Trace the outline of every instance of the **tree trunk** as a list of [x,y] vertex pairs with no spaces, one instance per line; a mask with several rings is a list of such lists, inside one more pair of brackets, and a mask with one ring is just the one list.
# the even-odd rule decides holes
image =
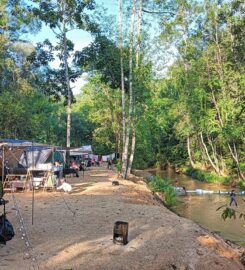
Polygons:
[[218,159],[216,150],[214,145],[213,144],[212,140],[208,134],[207,137],[208,141],[210,148],[211,146],[212,151],[212,155],[213,159],[214,162],[216,167],[217,167],[221,174],[222,174],[222,173],[219,167],[219,161]]
[[[229,141],[228,143],[227,141],[227,145],[230,152],[232,158],[236,164],[238,172],[238,175],[244,180],[245,180],[245,176],[242,172],[240,168],[240,164],[239,160],[238,155],[235,155],[235,151],[233,152],[232,146],[231,148]],[[222,119],[219,107],[214,94],[213,89],[212,91],[212,100],[213,102],[217,113],[219,126],[222,128],[224,127],[223,119]],[[209,64],[207,61],[207,67],[209,71]],[[211,78],[209,73],[208,71],[209,77],[210,80]],[[236,151],[236,147],[234,144],[234,148]]]
[[123,148],[124,150],[125,140],[126,124],[126,120],[125,101],[125,94],[124,75],[124,68],[123,61],[124,63],[123,50],[123,9],[122,0],[118,0],[119,10],[119,40],[120,58],[120,62],[121,80],[121,95],[122,113],[122,138]]
[[72,95],[70,85],[69,73],[68,66],[68,55],[67,42],[66,29],[66,25],[67,19],[65,14],[66,10],[66,3],[64,0],[62,3],[63,24],[62,35],[63,33],[63,54],[64,54],[63,58],[65,70],[65,77],[67,88],[67,131],[66,146],[69,147],[70,147],[71,143],[71,113]]
[[[136,121],[137,123],[136,116],[136,109],[135,96],[134,94],[133,105],[133,122],[132,120],[133,130],[131,146],[131,151],[129,161],[128,172],[131,173],[132,166],[134,158],[136,142]],[[140,4],[138,16],[138,24],[137,35],[136,54],[136,70],[138,70],[140,61],[140,53],[141,35],[142,18],[143,0],[140,0]]]
[[136,138],[136,132],[134,127],[132,137],[131,147],[131,151],[129,160],[128,173],[131,173],[132,166],[135,152]]
[[213,162],[210,156],[206,145],[203,139],[203,136],[201,132],[200,136],[202,144],[204,148],[206,154],[211,165],[214,169],[217,174],[220,174],[219,170]]
[[140,0],[140,4],[138,16],[138,23],[137,28],[138,26],[137,32],[137,36],[136,53],[136,69],[140,68],[139,67],[140,59],[140,53],[141,37],[141,33],[142,21],[143,11],[142,13],[143,7],[143,2],[145,1],[141,0]]
[[187,147],[189,159],[192,167],[195,168],[195,164],[192,158],[190,146],[190,138],[188,135],[187,140]]
[[128,161],[129,147],[129,141],[130,137],[133,114],[133,56],[134,36],[134,25],[135,21],[136,5],[136,1],[138,0],[134,0],[134,1],[131,18],[130,35],[130,39],[129,60],[129,112],[127,124],[126,131],[125,143],[123,152],[122,169],[123,178],[127,180],[128,171],[129,159]]
[[241,179],[245,180],[245,176],[242,172],[240,168],[240,164],[236,148],[236,146],[237,145],[233,144],[233,150],[230,144],[228,142],[228,147],[232,156],[234,161],[235,161],[237,168],[239,177],[241,177]]

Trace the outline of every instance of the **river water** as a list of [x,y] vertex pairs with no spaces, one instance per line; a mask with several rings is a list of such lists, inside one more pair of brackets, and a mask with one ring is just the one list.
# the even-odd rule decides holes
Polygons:
[[[238,214],[236,219],[229,219],[229,218],[224,221],[221,217],[222,210],[216,211],[217,208],[225,204],[229,204],[230,200],[229,195],[221,195],[215,194],[199,195],[189,194],[186,196],[178,196],[179,202],[173,209],[176,212],[182,216],[192,220],[209,229],[210,230],[220,234],[222,238],[230,240],[244,246],[245,244],[245,219],[239,219]],[[210,183],[206,183],[195,180],[185,175],[177,174],[170,170],[168,171],[152,172],[153,174],[157,174],[163,178],[167,178],[171,179],[174,186],[184,187],[188,190],[203,189],[207,190],[224,191],[228,191],[232,190],[228,187],[217,184]],[[245,213],[245,196],[237,196],[238,207],[234,206],[235,210]]]

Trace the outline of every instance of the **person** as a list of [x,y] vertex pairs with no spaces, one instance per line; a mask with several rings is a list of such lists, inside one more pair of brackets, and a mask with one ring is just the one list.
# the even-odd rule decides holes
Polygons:
[[112,160],[108,160],[108,164],[107,167],[110,171],[112,168]]
[[77,165],[75,158],[71,164],[70,163],[70,168],[73,169],[76,175],[76,177],[79,177],[78,171],[79,169],[78,163]]
[[60,174],[61,170],[60,172],[61,166],[60,168],[60,163],[57,159],[54,163],[53,167],[52,170],[53,168],[53,173],[56,178],[55,183],[55,184],[57,187],[60,183]]
[[57,178],[58,180],[60,177],[60,164],[58,160],[57,160],[54,162],[53,169],[54,174]]
[[70,167],[74,169],[78,169],[79,168],[77,164],[76,160],[72,160],[74,161],[72,162]]
[[66,192],[70,193],[72,190],[72,186],[68,183],[67,183],[65,178],[63,178],[59,181],[61,181],[61,185],[57,187],[57,190],[64,190],[62,191]]
[[79,166],[79,171],[85,171],[85,166],[84,162],[81,162]]
[[187,195],[187,192],[185,187],[183,186],[182,188],[184,192],[184,195]]
[[230,206],[231,206],[233,202],[234,202],[237,207],[238,205],[236,199],[236,197],[235,190],[232,190],[230,194],[230,198],[231,198],[230,202]]
[[92,165],[91,159],[90,158],[87,162],[87,167],[91,167]]

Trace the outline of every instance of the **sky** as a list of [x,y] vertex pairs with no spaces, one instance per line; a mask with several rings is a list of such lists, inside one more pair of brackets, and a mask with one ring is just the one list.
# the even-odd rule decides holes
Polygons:
[[[82,30],[74,30],[70,32],[69,32],[67,36],[73,42],[75,47],[75,51],[77,50],[81,50],[85,47],[89,45],[91,43],[92,39],[91,35],[87,32]],[[45,40],[45,39],[49,39],[51,42],[55,41],[55,36],[53,32],[48,27],[44,25],[41,30],[41,31],[34,35],[29,35],[28,38],[32,43],[36,44],[37,42],[41,42]],[[108,15],[116,15],[117,13],[117,4],[118,0],[96,0],[96,4],[103,5],[107,10]],[[71,83],[72,90],[75,95],[79,94],[81,91],[82,85],[83,87],[86,83],[86,73],[79,78],[77,80],[75,83]],[[58,58],[54,61],[49,64],[53,68],[58,68],[59,64],[59,62]]]
[[[171,56],[171,54],[176,54],[176,50],[173,48],[165,48],[161,41],[152,39],[153,40],[152,44],[154,44],[148,51],[148,57],[152,62],[154,66],[154,73],[156,77],[160,77],[165,76],[169,66],[173,63],[175,57]],[[81,30],[74,30],[69,32],[67,36],[73,42],[75,46],[75,50],[81,50],[92,42],[92,37],[88,32]],[[53,43],[55,39],[54,33],[47,26],[43,26],[42,30],[35,35],[28,35],[29,40],[33,43],[41,42],[48,38]],[[95,0],[97,4],[102,5],[107,9],[107,14],[117,16],[118,12],[118,0]],[[86,78],[86,74],[83,74],[77,81],[71,84],[72,89],[74,94],[76,95],[81,93],[81,89],[87,82]],[[152,29],[150,35],[151,39],[159,35],[156,31],[155,27],[157,24],[153,22]],[[58,58],[49,64],[53,68],[59,68],[59,62]]]

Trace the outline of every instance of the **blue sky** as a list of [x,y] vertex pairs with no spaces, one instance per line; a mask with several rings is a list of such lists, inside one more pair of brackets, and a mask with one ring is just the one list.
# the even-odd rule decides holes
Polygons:
[[[89,45],[89,44],[92,40],[91,36],[88,32],[81,30],[74,30],[68,33],[68,38],[73,42],[75,46],[75,50],[81,50],[85,47]],[[48,39],[53,42],[55,41],[55,36],[53,32],[48,27],[44,25],[41,30],[41,31],[34,35],[29,35],[28,38],[31,42],[35,44],[35,43],[45,41],[43,40]],[[107,10],[108,15],[117,15],[117,11],[118,7],[117,4],[118,0],[96,0],[96,4],[103,5]],[[86,75],[85,75],[80,78],[74,83],[72,83],[71,87],[72,87],[74,94],[79,94],[80,92],[81,87],[86,83]],[[51,63],[50,66],[54,68],[58,68],[59,64],[59,60],[57,59]]]
[[[148,57],[153,63],[156,76],[159,77],[165,76],[166,72],[168,68],[173,62],[175,58],[172,54],[177,54],[174,48],[168,49],[163,43],[162,45],[163,41],[155,40],[153,39],[160,34],[157,22],[153,22],[150,33],[151,44],[155,44],[149,48],[148,53]],[[68,33],[68,38],[73,42],[75,46],[75,50],[81,50],[85,47],[89,45],[92,40],[91,36],[89,33],[82,30],[74,30]],[[43,26],[42,30],[37,34],[28,36],[31,42],[35,43],[37,42],[41,42],[48,38],[53,44],[55,40],[55,34],[47,26]],[[107,15],[112,15],[117,16],[118,10],[118,0],[96,0],[96,3],[100,5],[107,9]],[[71,86],[75,95],[80,93],[82,87],[86,82],[86,74],[85,74],[75,82],[71,84]],[[58,68],[59,64],[59,60],[57,59],[49,65],[54,68]],[[111,22],[104,20],[105,25]],[[153,19],[148,17],[147,19]]]

